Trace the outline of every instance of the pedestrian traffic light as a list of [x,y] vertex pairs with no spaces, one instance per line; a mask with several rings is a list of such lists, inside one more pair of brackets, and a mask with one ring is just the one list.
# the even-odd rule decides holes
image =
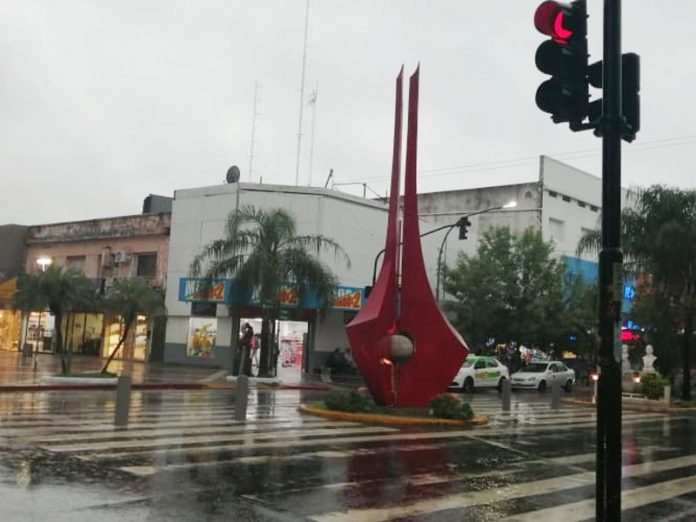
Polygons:
[[458,223],[457,224],[459,228],[459,239],[462,240],[467,239],[468,229],[469,226],[471,226],[471,222],[468,218],[464,217],[464,218],[460,219]]
[[541,110],[551,114],[554,123],[569,122],[572,130],[578,130],[586,116],[589,96],[587,74],[588,57],[587,46],[587,19],[586,0],[579,0],[569,3],[546,0],[537,7],[534,17],[535,28],[551,38],[538,47],[535,58],[537,69],[552,77],[540,85],[536,93],[536,103]]

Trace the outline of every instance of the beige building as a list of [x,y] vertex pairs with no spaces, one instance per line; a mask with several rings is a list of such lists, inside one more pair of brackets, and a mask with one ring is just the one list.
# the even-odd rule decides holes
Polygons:
[[[100,289],[107,289],[115,278],[145,278],[153,287],[163,289],[165,285],[171,216],[169,212],[32,226],[27,228],[25,254],[25,271],[30,274],[36,273],[49,264],[72,267],[79,270]],[[109,357],[118,342],[123,326],[119,317],[106,317],[101,314],[78,314],[71,320],[67,333],[67,343],[74,352]],[[130,360],[145,360],[158,359],[156,340],[153,354],[153,328],[149,317],[140,316],[118,356]],[[46,312],[37,310],[27,314],[22,323],[22,347],[26,342],[39,351],[52,351],[53,318]]]

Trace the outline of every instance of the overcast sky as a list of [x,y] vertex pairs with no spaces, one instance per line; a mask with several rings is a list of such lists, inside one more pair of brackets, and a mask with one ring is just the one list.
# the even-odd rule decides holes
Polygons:
[[[151,193],[171,196],[176,189],[221,183],[230,165],[239,165],[243,180],[294,185],[306,0],[0,0],[0,223],[36,224],[140,213],[143,198]],[[309,101],[318,86],[316,104],[305,103],[300,183],[315,185],[323,185],[331,168],[336,183],[366,182],[370,190],[385,194],[390,166],[395,76],[403,63],[408,75],[421,63],[419,191],[435,191],[536,179],[539,154],[546,154],[599,176],[601,141],[590,133],[573,133],[535,108],[534,93],[545,77],[534,68],[534,53],[544,37],[533,29],[532,17],[539,0],[311,0],[304,100]],[[627,0],[623,2],[623,51],[642,55],[642,129],[635,143],[624,145],[624,186],[661,183],[691,188],[696,150],[695,66],[693,31],[696,1]],[[603,1],[588,0],[591,61],[601,59]],[[256,82],[258,86],[253,172],[249,167]],[[361,185],[340,185],[335,188],[361,195]]]

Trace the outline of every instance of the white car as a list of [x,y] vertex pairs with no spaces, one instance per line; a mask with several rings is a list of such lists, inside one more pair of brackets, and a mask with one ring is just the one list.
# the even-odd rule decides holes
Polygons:
[[496,358],[489,356],[476,356],[472,355],[467,358],[450,385],[450,388],[456,388],[471,394],[476,388],[491,387],[500,389],[502,386],[502,381],[509,378],[509,371],[507,367],[501,363]]
[[564,363],[557,361],[535,361],[523,367],[517,372],[513,373],[511,377],[511,385],[513,389],[536,389],[541,392],[545,391],[547,387],[551,386],[557,380],[566,391],[570,392],[575,384],[575,371],[567,367]]

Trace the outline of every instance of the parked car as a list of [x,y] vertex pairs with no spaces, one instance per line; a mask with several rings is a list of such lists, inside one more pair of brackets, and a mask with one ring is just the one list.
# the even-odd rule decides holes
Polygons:
[[507,367],[498,361],[495,357],[489,356],[479,356],[469,355],[450,385],[450,388],[455,388],[470,393],[479,388],[489,387],[501,389],[503,380],[509,379],[509,371]]
[[542,392],[556,381],[560,382],[562,387],[570,393],[575,383],[575,371],[569,368],[563,363],[559,361],[535,361],[523,367],[517,372],[512,374],[511,379],[511,385],[513,389],[536,389]]

